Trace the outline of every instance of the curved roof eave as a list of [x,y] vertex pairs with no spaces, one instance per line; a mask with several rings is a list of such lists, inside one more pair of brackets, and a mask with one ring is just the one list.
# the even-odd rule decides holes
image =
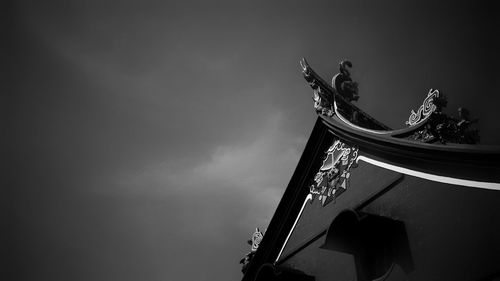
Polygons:
[[[433,126],[437,124],[429,124],[432,115],[439,111],[433,101],[438,98],[442,108],[444,96],[440,97],[439,91],[430,89],[424,102],[417,112],[412,114],[407,123],[411,126],[397,130],[393,130],[372,117],[351,103],[359,98],[357,84],[351,79],[349,70],[353,64],[348,61],[340,61],[340,73],[335,75],[332,80],[332,86],[328,85],[309,65],[303,58],[300,63],[304,77],[313,90],[314,107],[318,113],[319,119],[332,133],[343,141],[358,147],[360,151],[370,156],[373,163],[383,163],[383,166],[404,171],[410,170],[424,178],[426,174],[431,178],[447,177],[455,179],[478,181],[485,183],[493,182],[499,185],[498,189],[500,190],[500,146],[492,146],[461,144],[456,144],[443,138],[447,145],[425,142],[417,136],[428,126]],[[344,117],[345,113],[352,118]]]
[[449,144],[445,145],[424,143],[395,137],[393,136],[395,131],[389,131],[385,134],[372,132],[358,128],[347,123],[336,115],[330,117],[319,115],[324,125],[326,125],[332,134],[345,142],[358,147],[362,151],[385,163],[406,169],[410,169],[419,172],[448,177],[500,183],[500,146],[495,146],[456,144]]

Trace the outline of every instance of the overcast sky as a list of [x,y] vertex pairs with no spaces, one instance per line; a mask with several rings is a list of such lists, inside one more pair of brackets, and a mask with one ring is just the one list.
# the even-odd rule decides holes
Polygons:
[[449,100],[447,112],[455,116],[457,107],[466,106],[478,119],[483,144],[500,144],[500,126],[498,122],[499,62],[498,28],[499,10],[484,4],[424,1],[372,1],[368,4],[358,1],[181,1],[24,1],[7,4],[7,39],[2,52],[8,67],[6,109],[7,191],[2,198],[8,230],[2,252],[7,254],[6,280],[148,280],[238,280],[242,277],[238,261],[250,250],[246,242],[256,227],[266,227],[293,172],[316,119],[311,97],[313,93],[301,75],[299,60],[305,56],[312,67],[328,81],[338,70],[338,62],[346,57],[355,64],[351,74],[360,84],[359,107],[392,128],[403,127],[411,109],[417,109],[431,87],[447,94]]

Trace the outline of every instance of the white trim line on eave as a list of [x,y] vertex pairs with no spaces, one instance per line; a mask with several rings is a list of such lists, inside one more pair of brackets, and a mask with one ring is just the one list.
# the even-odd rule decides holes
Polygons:
[[305,199],[303,204],[290,231],[288,234],[286,239],[276,259],[275,258],[275,263],[278,261],[289,239],[304,209],[307,202],[312,199],[312,194],[309,193]]
[[475,181],[449,177],[426,173],[413,170],[382,162],[365,156],[359,155],[356,161],[362,160],[363,161],[377,166],[397,172],[421,178],[433,181],[450,184],[471,187],[486,189],[495,190],[500,190],[500,183],[488,182]]
[[[500,183],[486,182],[468,180],[449,177],[426,173],[413,170],[390,164],[377,160],[361,155],[359,155],[356,160],[357,163],[360,160],[373,165],[397,172],[421,178],[433,181],[450,184],[470,187],[486,189],[493,190],[500,190]],[[304,201],[302,206],[295,220],[293,225],[288,234],[276,259],[275,260],[275,264],[279,259],[284,249],[287,244],[289,239],[297,224],[308,201],[312,199],[312,194],[308,194]]]

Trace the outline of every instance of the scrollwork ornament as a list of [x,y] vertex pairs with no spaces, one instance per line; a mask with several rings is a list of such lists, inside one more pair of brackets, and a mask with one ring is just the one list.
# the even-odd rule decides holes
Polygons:
[[349,188],[350,182],[350,169],[356,167],[355,161],[358,155],[358,149],[347,145],[339,140],[335,140],[326,152],[325,158],[319,170],[316,174],[312,183],[309,188],[313,198],[318,198],[322,205],[325,206],[332,201]]
[[412,109],[409,118],[405,123],[410,126],[414,126],[422,122],[428,118],[436,109],[437,108],[433,101],[435,98],[439,97],[439,91],[437,90],[430,89],[428,94],[426,98],[424,99],[423,103],[416,112]]
[[445,114],[442,110],[447,104],[447,97],[441,93],[435,94],[436,90],[429,94],[417,113],[413,112],[407,124],[411,126],[421,123],[425,121],[425,125],[408,137],[409,139],[428,143],[438,142],[442,144],[451,143],[474,144],[479,142],[479,130],[471,126],[479,120],[475,119],[470,119],[468,110],[464,108],[458,108],[458,118],[452,117]]
[[240,264],[242,264],[242,272],[244,273],[246,272],[251,261],[259,247],[260,244],[264,236],[264,235],[263,231],[262,233],[258,227],[252,235],[251,239],[246,242],[250,245],[251,245],[251,249],[249,253],[246,254],[244,258],[240,260]]

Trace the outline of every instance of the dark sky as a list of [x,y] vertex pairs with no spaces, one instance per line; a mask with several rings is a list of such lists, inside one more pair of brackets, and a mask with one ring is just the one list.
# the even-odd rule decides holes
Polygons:
[[480,122],[482,144],[500,144],[500,125],[497,121],[499,82],[499,10],[483,2],[385,1],[239,1],[25,1],[3,4],[6,22],[1,56],[8,70],[3,99],[7,124],[3,130],[7,151],[7,182],[1,196],[7,223],[1,250],[8,258],[1,280],[218,280],[227,281],[241,279],[239,260],[249,249],[246,241],[257,226],[266,227],[297,163],[316,118],[312,105],[312,91],[301,76],[299,58],[306,57],[313,68],[328,80],[337,72],[339,60],[347,58],[353,61],[353,78],[360,83],[359,107],[393,128],[403,127],[411,109],[417,109],[430,88],[438,88],[449,97],[447,112],[455,116],[457,107],[465,105]]

